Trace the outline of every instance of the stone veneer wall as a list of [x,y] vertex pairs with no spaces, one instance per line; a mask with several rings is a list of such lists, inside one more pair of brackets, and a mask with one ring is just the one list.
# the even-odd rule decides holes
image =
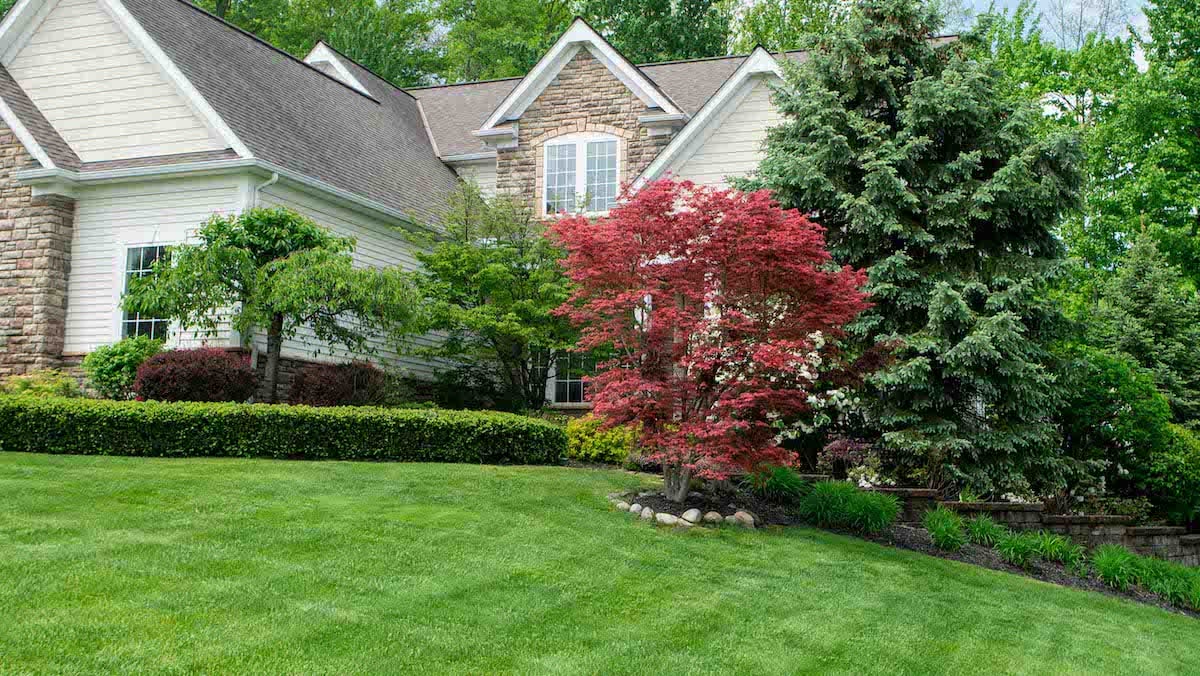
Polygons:
[[34,164],[34,160],[8,127],[0,123],[0,300],[0,378],[46,368],[61,367],[65,335],[67,291],[75,208],[73,200],[57,196],[32,197],[31,187],[19,185],[12,176],[13,172]]
[[556,77],[524,112],[518,122],[517,148],[497,151],[497,192],[527,196],[538,215],[542,214],[541,193],[544,156],[541,148],[545,142],[565,134],[579,132],[601,132],[620,137],[619,159],[622,184],[633,180],[671,140],[671,135],[650,136],[647,129],[638,123],[638,117],[658,110],[650,109],[584,47],[562,68]]

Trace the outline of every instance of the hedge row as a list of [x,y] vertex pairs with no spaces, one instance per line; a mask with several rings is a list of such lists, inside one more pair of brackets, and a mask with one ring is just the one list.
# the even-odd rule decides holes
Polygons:
[[181,457],[233,456],[289,459],[453,462],[499,464],[552,464],[558,462],[567,449],[564,430],[547,422],[510,414],[483,412],[365,408],[324,408],[216,403],[175,403],[15,397],[0,397],[0,451],[64,454]]

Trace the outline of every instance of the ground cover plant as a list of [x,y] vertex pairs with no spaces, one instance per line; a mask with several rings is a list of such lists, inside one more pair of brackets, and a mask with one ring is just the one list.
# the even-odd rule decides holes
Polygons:
[[603,510],[606,492],[648,488],[644,479],[621,471],[467,465],[283,462],[247,459],[160,459],[2,454],[0,458],[0,651],[5,669],[19,672],[468,673],[677,673],[722,670],[741,673],[1188,673],[1197,669],[1197,620],[1110,596],[1074,590],[817,530],[658,529]]
[[8,377],[0,382],[0,394],[16,396],[54,397],[75,398],[85,396],[75,378],[58,370],[41,370],[25,374]]

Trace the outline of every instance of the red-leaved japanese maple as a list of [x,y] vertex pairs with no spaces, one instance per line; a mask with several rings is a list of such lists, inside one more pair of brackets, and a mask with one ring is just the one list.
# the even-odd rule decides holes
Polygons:
[[611,349],[615,357],[601,365],[589,388],[595,412],[612,424],[641,423],[641,444],[650,458],[663,464],[667,498],[682,502],[693,476],[718,480],[762,463],[791,464],[796,458],[777,443],[778,421],[808,411],[812,387],[830,350],[829,340],[841,335],[842,327],[869,305],[861,290],[864,273],[834,266],[825,248],[823,229],[794,210],[782,210],[766,191],[751,193],[707,188],[665,179],[649,183],[602,219],[575,217],[559,220],[551,230],[568,253],[565,270],[577,286],[571,301],[561,309],[581,328],[581,350]]

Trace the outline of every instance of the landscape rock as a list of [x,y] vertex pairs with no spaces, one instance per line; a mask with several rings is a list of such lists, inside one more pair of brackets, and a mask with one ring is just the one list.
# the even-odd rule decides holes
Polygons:
[[642,506],[638,503],[634,503],[628,508],[631,513],[639,514],[642,510]]
[[640,517],[641,519],[648,520],[654,518],[655,513],[650,507],[646,507],[641,510]]
[[723,517],[723,520],[727,523],[736,525],[738,522],[733,515]]
[[681,516],[682,519],[687,522],[693,524],[699,523],[702,519],[702,514],[699,509],[693,508],[685,511]]
[[750,513],[743,510],[738,510],[733,516],[733,522],[744,527],[752,529],[755,527],[755,517]]
[[625,511],[629,511],[631,506],[627,502],[621,501],[615,502],[615,506],[618,510]]
[[725,518],[718,512],[713,511],[709,511],[703,515],[703,521],[707,523],[714,524],[720,524]]
[[669,526],[678,524],[681,520],[679,518],[673,515],[665,513],[657,513],[655,516],[656,521],[660,524]]

